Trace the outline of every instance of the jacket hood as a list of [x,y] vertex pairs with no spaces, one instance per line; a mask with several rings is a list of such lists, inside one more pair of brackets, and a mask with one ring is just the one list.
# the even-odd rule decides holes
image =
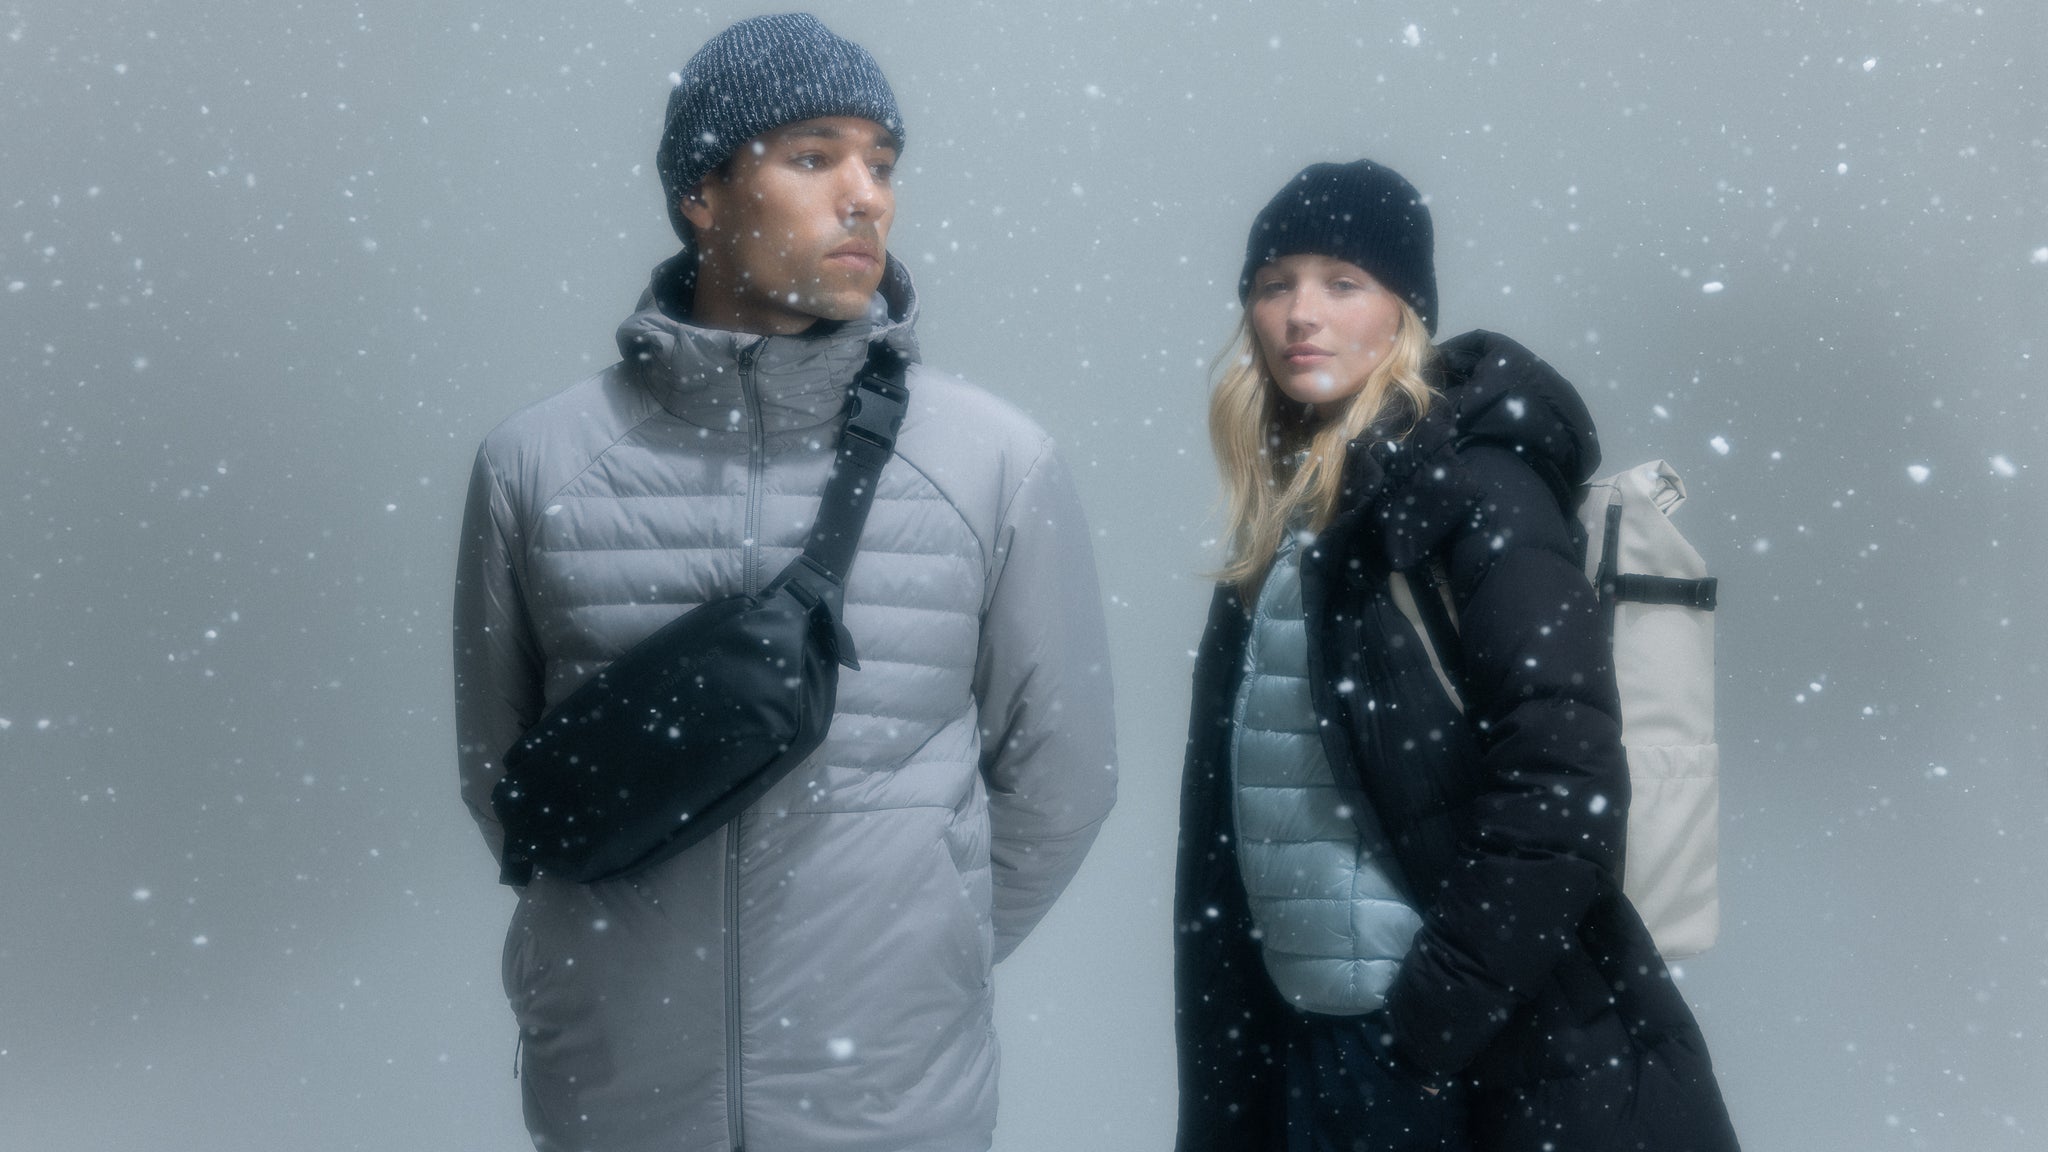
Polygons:
[[1476,444],[1513,450],[1545,480],[1567,514],[1576,505],[1576,491],[1599,465],[1600,451],[1591,416],[1573,386],[1535,354],[1506,336],[1478,329],[1443,342],[1434,371],[1438,400],[1406,436],[1374,433],[1355,440],[1347,448],[1344,518],[1370,516],[1381,538],[1382,550],[1392,568],[1405,569],[1426,561],[1460,525],[1470,521],[1486,496],[1459,461],[1459,451]]
[[870,341],[883,340],[913,363],[920,358],[914,329],[919,303],[908,271],[892,254],[886,257],[883,279],[864,317],[852,321],[822,322],[800,335],[768,336],[701,327],[687,321],[694,284],[694,254],[687,250],[656,266],[634,312],[617,329],[617,344],[625,361],[643,366],[640,379],[667,411],[698,427],[720,430],[735,428],[747,406],[740,370],[743,357],[749,357],[764,431],[774,433],[813,429],[836,419],[844,404],[848,385],[866,359]]

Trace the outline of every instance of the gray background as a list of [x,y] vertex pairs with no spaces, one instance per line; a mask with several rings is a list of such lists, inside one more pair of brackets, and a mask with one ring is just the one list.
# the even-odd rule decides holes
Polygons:
[[[2048,779],[2044,779],[2043,340],[2048,313],[2048,15],[2036,1],[1249,3],[1167,4],[820,4],[829,23],[872,47],[896,83],[910,130],[894,249],[920,277],[928,358],[1009,397],[1054,431],[1076,467],[1099,540],[1120,688],[1124,799],[1069,897],[998,976],[1005,1068],[1002,1149],[1166,1147],[1172,1127],[1168,901],[1184,699],[1216,526],[1202,415],[1206,365],[1230,330],[1243,233],[1255,208],[1305,161],[1373,154],[1431,194],[1448,333],[1484,325],[1537,348],[1587,392],[1615,466],[1664,455],[1694,488],[1680,521],[1723,577],[1724,943],[1682,969],[1751,1149],[2048,1147]],[[0,943],[0,1146],[42,1149],[508,1149],[524,1145],[495,955],[510,902],[455,796],[446,633],[458,501],[475,441],[498,419],[610,360],[610,331],[671,245],[651,163],[669,72],[744,6],[362,3],[48,1],[0,7]]]

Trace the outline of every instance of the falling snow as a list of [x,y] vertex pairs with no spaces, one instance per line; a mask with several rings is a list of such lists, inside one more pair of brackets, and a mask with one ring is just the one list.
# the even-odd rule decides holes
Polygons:
[[[956,6],[881,0],[825,12],[888,68],[908,125],[892,250],[916,273],[924,356],[1027,412],[1079,481],[1111,621],[1127,791],[1079,882],[995,980],[1007,1078],[996,1149],[1160,1146],[1174,1125],[1169,904],[1187,680],[1220,547],[1204,419],[1207,375],[1238,317],[1237,266],[1255,209],[1301,163],[1376,155],[1415,177],[1434,215],[1444,337],[1482,327],[1521,340],[1574,382],[1599,426],[1604,471],[1665,458],[1689,491],[1672,518],[1717,578],[1724,937],[1683,973],[1749,1146],[2021,1148],[2048,1141],[2043,875],[2044,540],[2038,446],[2048,442],[2048,250],[2039,191],[2038,4],[1736,5],[1663,26],[1635,6],[1584,2],[1535,21],[1488,4],[1400,12],[1367,5]],[[228,1119],[209,1147],[514,1147],[524,1136],[506,1060],[518,1036],[494,955],[512,902],[454,792],[446,617],[459,514],[476,442],[503,419],[612,362],[612,328],[674,251],[653,156],[667,81],[723,10],[513,4],[440,20],[391,6],[285,7],[260,20],[140,6],[22,5],[0,17],[0,59],[12,101],[0,211],[6,486],[0,840],[14,876],[0,1062],[19,1083],[8,1123],[51,1152],[162,1145],[163,1107]],[[570,922],[604,944],[635,939],[649,908],[608,905]],[[885,1046],[869,1033],[828,1038],[811,1059],[856,1065]],[[645,432],[717,440],[750,426],[739,409],[700,428],[652,419]],[[569,532],[572,486],[520,527]],[[672,962],[718,976],[717,947]]]

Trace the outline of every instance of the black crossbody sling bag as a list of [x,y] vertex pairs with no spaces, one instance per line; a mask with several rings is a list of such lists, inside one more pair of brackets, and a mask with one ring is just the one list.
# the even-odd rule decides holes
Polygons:
[[502,758],[507,773],[492,793],[492,806],[505,831],[501,880],[524,886],[536,868],[579,883],[627,877],[675,855],[730,821],[822,743],[835,709],[839,664],[858,670],[853,643],[843,624],[843,587],[883,468],[890,456],[907,406],[906,360],[878,340],[856,381],[833,469],[804,550],[760,594],[727,596],[692,609],[639,643],[550,710]]

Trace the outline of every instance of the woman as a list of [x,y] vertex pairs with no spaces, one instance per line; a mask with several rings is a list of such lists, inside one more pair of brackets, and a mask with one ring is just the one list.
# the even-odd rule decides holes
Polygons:
[[[1591,420],[1572,387],[1519,344],[1479,330],[1431,347],[1437,316],[1431,216],[1413,186],[1385,166],[1363,161],[1306,168],[1256,218],[1239,287],[1247,311],[1211,399],[1211,436],[1227,491],[1229,553],[1199,653],[1185,777],[1176,906],[1182,1149],[1734,1150],[1736,1144],[1700,1034],[1617,878],[1629,790],[1604,623],[1581,569],[1572,495],[1599,461]],[[1442,596],[1439,667],[1408,620]]]

